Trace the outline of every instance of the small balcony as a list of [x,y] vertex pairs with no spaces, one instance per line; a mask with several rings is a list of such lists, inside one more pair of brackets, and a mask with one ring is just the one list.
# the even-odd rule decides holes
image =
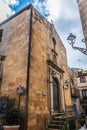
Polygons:
[[72,87],[71,90],[71,97],[78,98],[79,98],[80,94],[78,89],[76,87]]
[[87,99],[80,99],[80,104],[83,106],[87,106]]

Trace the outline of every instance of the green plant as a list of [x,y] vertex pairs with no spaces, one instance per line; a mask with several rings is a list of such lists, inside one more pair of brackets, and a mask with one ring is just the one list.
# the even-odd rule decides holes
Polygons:
[[15,99],[11,98],[7,96],[1,96],[0,99],[0,115],[3,116],[5,115],[7,111],[11,109],[15,104]]
[[1,96],[0,99],[0,114],[2,117],[2,124],[0,125],[16,125],[20,124],[21,116],[21,110],[20,109],[15,107],[16,100],[13,98],[11,98],[7,96]]
[[85,118],[84,118],[80,116],[78,120],[78,123],[80,127],[84,125],[85,123]]
[[20,124],[21,116],[21,112],[19,108],[17,108],[13,107],[13,108],[7,111],[5,115],[5,121],[6,125],[16,125]]
[[79,121],[79,116],[76,120],[76,130],[80,129],[81,127],[81,125]]

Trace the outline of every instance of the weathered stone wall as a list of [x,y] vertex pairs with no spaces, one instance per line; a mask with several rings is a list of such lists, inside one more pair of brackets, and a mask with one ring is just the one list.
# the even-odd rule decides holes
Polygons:
[[[55,50],[57,54],[56,58],[56,62],[57,66],[62,70],[60,71],[64,71],[64,74],[61,72],[56,71],[55,68],[52,68],[50,65],[50,70],[52,71],[54,70],[56,73],[56,78],[58,79],[59,83],[59,96],[60,104],[59,102],[61,112],[64,111],[65,107],[64,98],[64,92],[66,93],[65,96],[66,96],[65,100],[66,100],[68,106],[72,105],[71,104],[71,100],[70,89],[69,87],[65,92],[63,89],[65,79],[69,79],[69,75],[66,56],[66,51],[56,31],[55,30],[53,25],[51,24],[45,19],[34,9],[33,12],[33,19],[32,32],[31,51],[31,59],[30,78],[30,87],[29,102],[29,106],[28,111],[29,109],[28,115],[29,113],[29,119],[28,126],[30,130],[34,129],[35,130],[45,130],[45,124],[46,118],[49,118],[49,114],[50,110],[48,112],[48,106],[51,98],[51,104],[50,102],[51,108],[50,107],[52,113],[53,109],[53,89],[52,82],[49,86],[47,85],[48,75],[48,69],[47,60],[49,59],[53,60],[53,43],[52,38],[54,38],[56,42],[56,45]],[[52,77],[50,72],[50,80],[52,81]],[[46,95],[44,97],[43,93],[44,91]],[[51,93],[48,92],[48,89],[51,89],[49,90]],[[50,94],[50,98],[49,97]],[[51,88],[48,88],[49,87]]]
[[[18,96],[16,92],[16,88],[21,85],[25,87],[26,87],[27,68],[28,50],[28,43],[29,35],[28,37],[29,27],[29,10],[27,10],[20,14],[15,17],[6,23],[1,26],[0,28],[4,29],[3,30],[3,33],[1,46],[0,50],[1,54],[4,54],[5,52],[6,57],[4,61],[3,60],[4,65],[3,72],[3,76],[1,90],[1,94],[5,95],[9,95],[9,96],[18,98]],[[24,98],[22,102],[21,100],[21,105],[23,108],[25,101],[24,103]]]
[[[65,92],[66,101],[66,105],[69,106],[73,106],[73,100],[71,96],[71,91],[72,87],[76,87],[75,81],[76,75],[76,74],[73,70],[68,67],[67,66],[67,71],[65,72],[68,72],[65,77],[67,77],[65,79],[69,82],[68,89],[70,91],[67,91],[67,89],[65,89],[66,93]],[[69,100],[69,97],[71,97],[71,100]],[[65,88],[66,88],[66,87],[65,86]]]
[[[65,79],[69,79],[69,75],[66,56],[66,51],[55,29],[53,25],[51,24],[43,17],[33,8],[32,25],[31,47],[30,58],[30,72],[29,91],[28,112],[28,129],[31,130],[45,130],[46,122],[46,118],[47,120],[50,116],[50,111],[52,112],[54,108],[53,107],[53,88],[51,80],[52,81],[53,81],[52,77],[52,73],[48,76],[48,68],[50,68],[51,72],[52,72],[55,71],[56,73],[56,78],[58,79],[59,83],[59,101],[60,112],[64,111],[65,104],[64,99],[65,98],[67,105],[71,105],[70,89],[69,88],[64,91],[63,89],[65,85]],[[16,92],[16,88],[20,85],[22,85],[26,88],[27,69],[28,55],[29,33],[29,29],[30,11],[26,10],[24,11],[1,26],[0,25],[0,29],[4,29],[3,37],[2,40],[2,44],[0,52],[6,54],[6,57],[4,61],[3,81],[2,82],[1,90],[0,94],[3,95],[9,95],[9,96],[18,98],[18,96]],[[58,70],[55,69],[55,67],[48,65],[47,62],[48,59],[53,60],[54,57],[55,59],[55,62],[58,68]],[[24,107],[25,103],[25,95],[21,97],[21,101],[20,103],[21,107]],[[55,49],[54,48],[53,38],[54,38],[56,42]],[[48,85],[49,76],[51,77],[50,78],[50,84]],[[56,59],[54,56],[54,52],[56,56]],[[49,104],[51,108],[49,110]],[[65,94],[66,97],[65,97],[64,96],[64,92]]]
[[[47,23],[47,60],[49,60],[49,59],[55,63],[53,64],[56,64],[60,69],[64,71],[64,73],[66,73],[66,70],[65,69],[67,65],[66,51],[64,45],[63,45],[61,40],[55,29],[54,25],[49,23]],[[56,74],[55,79],[56,77],[59,82],[59,87],[58,85],[59,89],[58,93],[59,97],[59,108],[61,112],[64,111],[65,107],[64,104],[65,106],[64,99],[64,92],[63,88],[64,84],[64,76],[65,74],[64,74],[58,70],[54,70],[56,69],[54,67],[50,67],[50,66],[49,64],[50,70],[51,71],[55,71]],[[53,105],[53,85],[52,83],[49,85],[50,89],[49,91],[51,91],[51,111],[54,111],[53,108],[54,110]],[[54,62],[54,53],[56,55],[56,59]],[[53,81],[53,79],[51,74],[50,72],[51,81]],[[54,49],[54,45],[55,44],[56,44],[55,47],[55,51]],[[53,39],[55,39],[55,43],[53,41]],[[56,52],[53,52],[54,51]]]
[[85,41],[86,47],[87,49],[87,0],[77,0],[80,14],[80,19],[81,17],[82,26],[85,39],[86,37],[86,43]]
[[[38,11],[33,10],[32,25],[32,32],[31,49],[31,61],[30,74],[30,78],[29,99],[29,104],[28,108],[29,112],[28,111],[29,117],[29,123],[28,125],[30,130],[34,129],[35,130],[45,130],[45,118],[48,113],[47,102],[47,72],[46,55],[46,22],[42,16],[41,16],[36,12]],[[44,91],[46,95],[43,95]]]
[[10,28],[10,22],[9,22],[5,24],[1,26],[0,25],[0,30],[3,29],[2,37],[2,41],[0,43],[0,55],[2,55],[6,56],[7,52],[7,49],[8,39]]
[[[75,78],[77,79],[77,84],[78,86],[77,87],[79,88],[87,86],[87,82],[86,82],[81,83],[80,81],[80,77]],[[87,76],[84,76],[86,80],[87,81]]]
[[[82,100],[82,90],[83,90],[87,89],[87,82],[86,82],[81,83],[80,81],[80,77],[78,77],[76,78],[77,82],[77,88],[79,89],[80,93],[80,97]],[[84,76],[86,80],[87,81],[87,76]]]
[[[73,78],[75,76],[73,75],[72,74],[71,69],[68,67],[67,62],[66,50],[60,38],[53,25],[50,24],[49,28],[46,29],[48,29],[47,34],[47,38],[49,38],[49,39],[47,43],[47,51],[50,56],[52,56],[52,52],[53,46],[52,37],[54,37],[56,41],[56,49],[55,49],[58,55],[55,57],[57,57],[57,61],[56,63],[59,68],[60,66],[60,70],[61,68],[64,72],[63,74],[59,72],[58,71],[56,76],[59,81],[60,87],[60,93],[59,91],[60,99],[60,107],[61,105],[60,110],[61,111],[65,110],[64,109],[64,105],[66,104],[67,106],[71,106],[72,104],[71,98],[70,87],[70,80],[71,74]],[[65,81],[67,80],[69,81],[69,85],[67,89],[66,88]],[[65,98],[64,96],[65,93]]]

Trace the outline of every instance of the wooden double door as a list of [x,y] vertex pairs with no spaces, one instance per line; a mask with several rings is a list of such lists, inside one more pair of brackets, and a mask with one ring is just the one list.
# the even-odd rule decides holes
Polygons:
[[58,113],[60,111],[59,108],[59,83],[58,79],[54,78],[53,79],[53,108],[55,113]]

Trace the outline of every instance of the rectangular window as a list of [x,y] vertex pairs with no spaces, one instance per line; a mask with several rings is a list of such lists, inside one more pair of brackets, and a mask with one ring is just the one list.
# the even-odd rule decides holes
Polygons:
[[80,83],[85,83],[86,81],[86,80],[85,76],[81,76],[80,79]]
[[0,31],[0,42],[2,42],[2,38],[3,30],[2,28]]
[[0,59],[0,81],[2,78],[2,61]]
[[3,60],[4,56],[0,56],[0,89],[1,87],[2,82],[3,70],[3,62],[4,58]]
[[86,90],[82,90],[82,94],[83,100],[87,100],[87,88]]

